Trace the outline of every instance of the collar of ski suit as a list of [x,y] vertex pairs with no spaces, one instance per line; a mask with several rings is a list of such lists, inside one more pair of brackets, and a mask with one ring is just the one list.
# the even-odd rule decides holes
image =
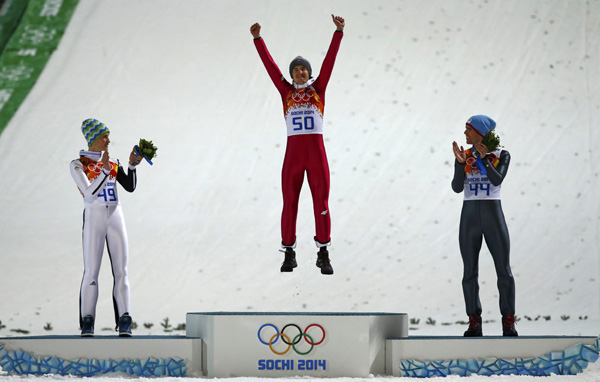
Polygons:
[[92,160],[96,161],[100,161],[103,154],[103,152],[99,152],[91,151],[80,150],[79,154],[81,158],[82,157],[85,157]]
[[310,87],[315,81],[315,79],[314,78],[310,78],[305,84],[301,85],[297,84],[298,83],[293,82],[293,85],[295,89],[301,89]]

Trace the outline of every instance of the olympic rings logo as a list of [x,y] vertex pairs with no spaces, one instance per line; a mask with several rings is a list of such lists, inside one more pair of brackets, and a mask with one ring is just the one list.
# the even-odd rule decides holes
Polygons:
[[88,170],[96,174],[100,174],[102,171],[103,167],[103,163],[101,162],[97,162],[88,165]]
[[[283,327],[281,331],[273,324],[263,324],[258,331],[258,338],[261,343],[268,346],[273,353],[279,355],[284,355],[292,348],[298,355],[307,355],[313,350],[314,346],[322,344],[326,337],[324,328],[318,324],[312,324],[307,326],[303,332],[297,324],[288,324]],[[267,341],[263,340],[261,333],[265,327],[272,327],[276,333]],[[313,327],[320,329],[322,334],[320,340],[316,341],[312,336],[308,334],[309,329]],[[287,347],[284,351],[276,351],[273,346],[280,338]],[[307,351],[303,352],[296,347],[303,339],[310,347]],[[289,335],[284,333],[288,328],[295,328],[298,333],[291,340]]]
[[292,93],[292,99],[297,103],[304,101],[304,102],[308,102],[313,95],[316,94],[314,90],[311,89],[307,91],[296,91]]

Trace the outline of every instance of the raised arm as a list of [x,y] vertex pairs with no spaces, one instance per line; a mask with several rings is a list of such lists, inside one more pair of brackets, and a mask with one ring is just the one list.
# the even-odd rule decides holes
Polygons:
[[459,147],[455,140],[452,145],[453,145],[453,151],[455,156],[454,171],[454,175],[451,184],[452,188],[454,192],[459,193],[464,190],[465,172],[466,158],[466,154],[462,146]]
[[119,163],[117,174],[117,180],[126,191],[131,192],[135,190],[137,183],[136,164],[141,163],[142,157],[135,154],[135,147],[130,154],[129,163],[128,169],[126,174],[122,166]]
[[263,39],[261,38],[260,34],[261,28],[260,24],[256,23],[251,26],[250,31],[254,39],[254,43],[260,58],[264,65],[270,78],[275,86],[282,95],[286,87],[290,85],[288,81],[284,77],[268,51]]
[[494,186],[498,186],[502,183],[504,179],[507,174],[510,162],[510,155],[508,151],[502,150],[499,160],[499,164],[494,168],[488,159],[483,161],[486,170],[488,179]]
[[117,180],[126,191],[131,192],[135,190],[137,183],[137,176],[135,167],[131,165],[128,166],[127,174],[121,165],[119,164],[117,174]]
[[456,193],[463,192],[464,188],[465,180],[465,163],[460,163],[457,159],[454,162],[454,175],[451,184],[452,190]]
[[[108,167],[103,168],[101,174],[95,178],[93,182],[90,183],[84,171],[82,163],[78,160],[73,160],[70,165],[70,172],[78,188],[82,194],[85,200],[94,201],[109,178],[110,171]],[[106,153],[102,160],[108,160]]]
[[343,36],[343,32],[345,25],[345,21],[342,17],[331,15],[334,23],[336,25],[336,29],[324,60],[318,77],[313,86],[321,91],[325,90],[330,79],[332,73],[336,58]]

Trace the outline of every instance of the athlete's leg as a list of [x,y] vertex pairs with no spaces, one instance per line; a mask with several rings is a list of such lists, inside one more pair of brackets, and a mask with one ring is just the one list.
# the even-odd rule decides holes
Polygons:
[[282,184],[283,206],[281,221],[282,244],[285,246],[292,246],[296,241],[296,224],[300,192],[304,179],[304,158],[301,148],[297,143],[299,137],[288,137],[288,142],[282,170]]
[[330,243],[331,222],[328,202],[330,187],[330,176],[328,163],[324,145],[322,139],[322,135],[313,135],[315,142],[310,146],[307,170],[307,177],[312,196],[315,221],[316,234],[315,238],[318,246],[324,246]]
[[484,238],[493,258],[498,279],[497,284],[499,292],[499,299],[500,311],[503,316],[515,314],[515,284],[510,265],[510,241],[509,234],[502,209],[500,200],[485,201],[483,205],[482,214]]
[[93,208],[85,208],[84,213],[82,235],[84,270],[80,291],[80,299],[79,303],[80,311],[79,319],[81,325],[83,317],[89,315],[95,318],[98,295],[98,277],[103,253],[107,227],[107,212],[105,207],[97,207]]
[[129,253],[128,248],[128,240],[126,228],[121,206],[110,206],[111,212],[107,235],[107,247],[111,263],[114,281],[113,288],[113,302],[115,314],[115,319],[117,324],[120,317],[125,313],[130,313],[130,287],[127,269]]
[[479,298],[478,269],[479,252],[482,244],[482,237],[481,220],[479,210],[478,201],[465,201],[463,204],[459,229],[459,243],[464,269],[462,283],[467,315],[473,315],[480,316],[482,311],[481,303]]

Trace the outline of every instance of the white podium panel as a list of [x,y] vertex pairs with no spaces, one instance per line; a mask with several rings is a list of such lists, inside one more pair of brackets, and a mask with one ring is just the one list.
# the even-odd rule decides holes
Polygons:
[[203,338],[202,365],[204,374],[209,377],[235,377],[242,376],[275,377],[301,375],[324,377],[365,377],[371,374],[385,374],[385,352],[386,338],[408,337],[408,316],[401,313],[257,313],[211,312],[207,313],[188,313],[186,320],[187,336]]

